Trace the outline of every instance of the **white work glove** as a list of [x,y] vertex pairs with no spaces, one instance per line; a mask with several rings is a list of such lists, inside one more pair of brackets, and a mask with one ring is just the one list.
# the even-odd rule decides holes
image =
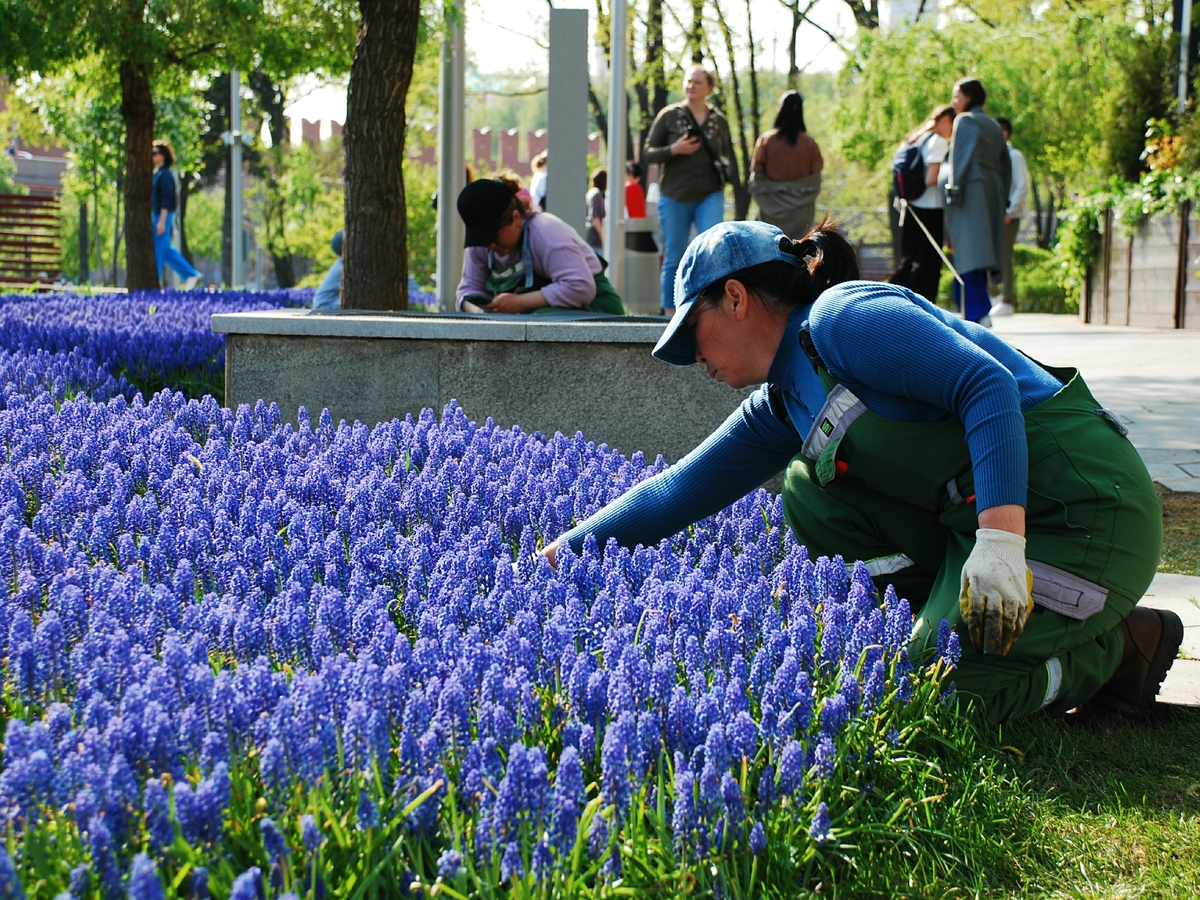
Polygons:
[[1026,564],[1024,537],[1004,530],[981,528],[976,531],[976,543],[962,570],[961,579],[960,608],[973,648],[985,654],[1006,654],[1021,634],[1033,606],[1032,591],[1033,576]]

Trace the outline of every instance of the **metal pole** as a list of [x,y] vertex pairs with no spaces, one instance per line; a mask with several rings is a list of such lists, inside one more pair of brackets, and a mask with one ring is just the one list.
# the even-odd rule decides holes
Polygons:
[[1180,115],[1185,114],[1187,106],[1189,73],[1188,68],[1190,56],[1192,13],[1193,4],[1191,0],[1183,0],[1180,33],[1180,56],[1178,86],[1178,99],[1177,110]]
[[454,310],[456,306],[456,289],[462,271],[464,228],[457,211],[456,202],[465,180],[464,124],[465,120],[465,61],[463,0],[454,0],[446,9],[446,19],[441,50],[441,77],[439,87],[438,158],[437,269],[437,293],[439,309]]
[[231,146],[231,162],[229,176],[229,182],[231,193],[231,279],[233,288],[243,287],[244,281],[244,254],[243,235],[242,158],[240,84],[239,72],[235,67],[231,72],[230,138]]
[[611,0],[610,7],[611,30],[610,35],[610,75],[608,133],[608,173],[607,214],[604,224],[603,244],[608,263],[607,277],[619,293],[623,293],[622,275],[624,258],[624,185],[627,118],[626,70],[627,30],[627,0]]

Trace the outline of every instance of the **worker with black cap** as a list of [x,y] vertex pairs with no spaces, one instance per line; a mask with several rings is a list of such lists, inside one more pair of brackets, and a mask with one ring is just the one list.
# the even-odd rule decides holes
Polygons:
[[468,184],[458,196],[457,207],[465,225],[465,253],[462,277],[457,290],[457,305],[461,311],[499,313],[543,313],[558,309],[579,309],[615,315],[627,314],[623,302],[603,272],[606,265],[571,226],[554,215],[533,209],[517,177],[503,174],[493,179],[481,179]]

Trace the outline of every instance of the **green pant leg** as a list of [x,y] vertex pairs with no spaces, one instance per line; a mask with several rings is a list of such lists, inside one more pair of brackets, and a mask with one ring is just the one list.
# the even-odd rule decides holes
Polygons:
[[1118,625],[1134,604],[1132,600],[1111,591],[1104,609],[1082,622],[1036,605],[1026,624],[1025,630],[1006,656],[986,655],[976,652],[969,642],[959,606],[961,570],[974,545],[973,537],[954,532],[948,539],[944,566],[934,583],[928,602],[919,611],[913,632],[913,652],[916,657],[933,652],[941,620],[946,619],[959,634],[963,652],[953,678],[957,691],[979,701],[989,719],[998,723],[1027,716],[1043,708],[1050,683],[1048,661],[1056,658],[1061,679],[1057,697],[1047,708],[1052,713],[1065,712],[1090,698],[1115,672],[1125,644]]
[[902,553],[913,559],[915,565],[873,579],[881,594],[889,584],[915,609],[925,602],[944,557],[947,529],[938,522],[937,516],[865,488],[839,482],[823,489],[812,480],[810,465],[804,457],[797,457],[787,469],[783,494],[785,517],[797,540],[808,548],[811,557],[841,555],[846,562],[876,560]]

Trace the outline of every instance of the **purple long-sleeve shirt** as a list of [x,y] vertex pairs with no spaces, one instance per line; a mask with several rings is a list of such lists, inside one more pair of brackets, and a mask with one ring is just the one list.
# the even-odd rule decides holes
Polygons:
[[[565,308],[584,308],[595,298],[596,290],[594,276],[601,272],[601,264],[595,253],[575,230],[564,221],[549,213],[538,212],[526,217],[524,226],[529,235],[533,268],[537,274],[549,278],[551,283],[540,289],[549,306]],[[488,247],[470,247],[465,252],[462,277],[456,292],[459,309],[465,296],[473,295],[491,297],[493,293],[486,288],[488,273]],[[517,247],[511,254],[495,257],[498,271],[504,271],[521,260],[522,245],[519,241]]]

